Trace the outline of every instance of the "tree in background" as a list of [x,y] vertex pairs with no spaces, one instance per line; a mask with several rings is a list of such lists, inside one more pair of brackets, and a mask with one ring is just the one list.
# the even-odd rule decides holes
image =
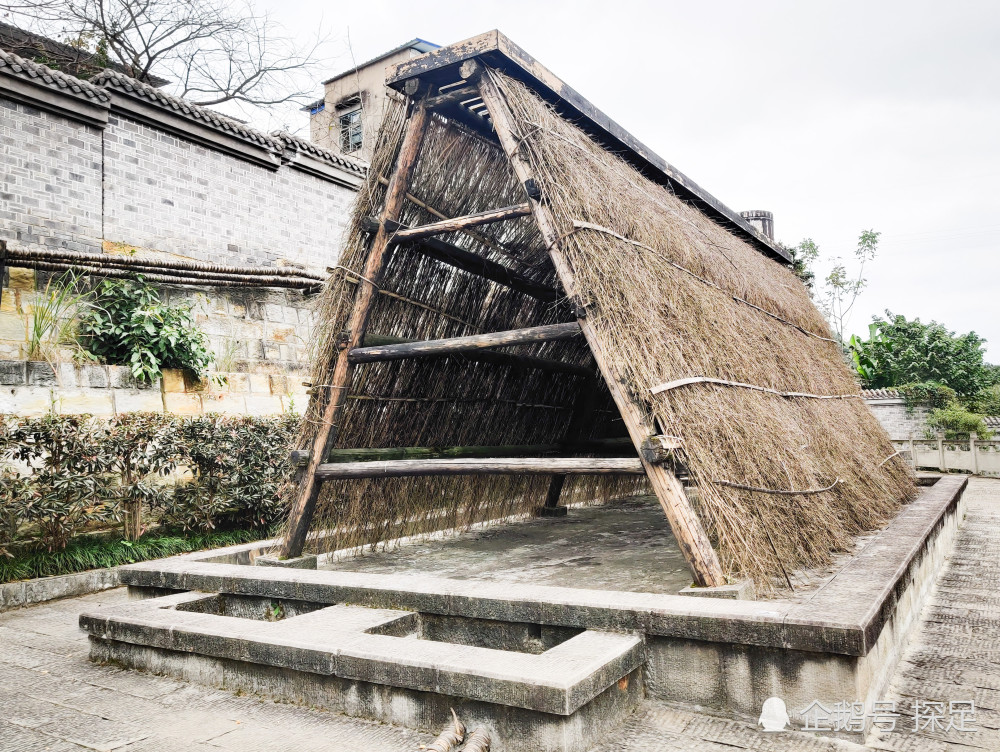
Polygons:
[[322,36],[303,49],[269,16],[238,0],[37,0],[0,0],[0,12],[18,25],[94,54],[140,81],[156,84],[158,78],[170,81],[176,94],[205,107],[229,102],[262,107],[309,100]]
[[996,382],[996,369],[984,362],[985,340],[973,332],[957,335],[938,322],[922,323],[919,318],[911,320],[886,310],[885,318],[875,317],[869,328],[869,337],[866,341],[852,336],[850,347],[857,370],[867,388],[893,388],[911,384],[932,382],[952,388],[957,396],[966,399],[974,398]]
[[869,338],[865,340],[852,336],[848,347],[857,371],[866,388],[898,388],[909,404],[923,404],[933,408],[928,420],[930,427],[944,432],[947,438],[965,438],[970,432],[985,438],[990,435],[982,416],[1000,414],[1000,370],[984,361],[986,341],[974,332],[958,335],[936,322],[925,323],[886,311],[885,318],[875,317],[869,328]]
[[819,246],[809,237],[793,247],[786,247],[792,258],[792,270],[807,287],[831,325],[839,341],[845,344],[845,328],[851,312],[859,296],[867,285],[867,280],[864,276],[865,265],[876,257],[881,233],[870,229],[861,233],[854,255],[858,262],[857,271],[849,270],[841,257],[833,258],[834,266],[824,279],[822,287],[817,293],[814,289],[815,275],[812,266],[820,256]]

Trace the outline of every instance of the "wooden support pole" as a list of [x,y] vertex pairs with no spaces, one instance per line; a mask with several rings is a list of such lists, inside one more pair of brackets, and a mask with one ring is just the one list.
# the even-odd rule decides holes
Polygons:
[[[672,531],[698,585],[703,586],[719,586],[726,583],[718,558],[698,517],[690,505],[677,477],[662,465],[655,465],[641,459],[645,471],[666,515]],[[580,325],[638,452],[647,437],[656,433],[642,408],[632,396],[622,378],[605,354],[600,341],[586,318],[580,318]],[[505,100],[488,75],[477,75],[480,94],[490,113],[497,136],[519,180],[525,185],[536,185],[531,167],[522,155]],[[560,237],[553,214],[543,200],[531,199],[533,213],[565,292],[572,299],[578,299],[574,273],[560,246]]]
[[6,269],[5,270],[7,248],[5,240],[0,240],[0,304],[2,304],[3,286],[5,273]]
[[[581,385],[565,437],[567,443],[578,442],[587,425],[593,420],[597,393],[597,381],[593,378]],[[543,508],[549,510],[555,509],[558,505],[567,476],[564,474],[554,475],[550,482]]]
[[[484,350],[466,353],[465,358],[470,361],[490,363],[498,366],[540,370],[548,372],[565,373],[586,378],[594,378],[595,372],[593,368],[552,359]],[[373,347],[408,343],[415,342],[415,340],[366,333],[361,347]]]
[[[333,371],[329,395],[311,451],[309,462],[299,473],[297,495],[292,507],[287,534],[281,546],[281,557],[292,558],[299,556],[304,546],[321,486],[315,472],[324,461],[335,439],[339,415],[346,400],[351,369],[348,353],[362,341],[376,291],[373,281],[379,277],[384,265],[389,244],[389,234],[383,226],[374,236],[355,296],[348,327],[349,336],[345,348],[340,351]],[[382,219],[398,219],[403,207],[428,122],[428,112],[422,101],[413,104],[384,201]]]
[[390,238],[390,242],[396,244],[464,230],[470,228],[507,221],[530,215],[531,211],[529,204],[524,203],[513,206],[500,208],[474,214],[457,217],[416,227],[395,230]]
[[327,463],[320,465],[316,473],[318,478],[325,479],[402,477],[493,474],[512,475],[538,474],[641,475],[645,472],[638,457],[628,458],[495,458],[489,459],[467,458],[398,460],[383,461]]
[[421,341],[403,344],[356,348],[351,350],[348,357],[351,363],[376,362],[409,358],[450,355],[455,354],[473,352],[485,349],[515,345],[565,340],[578,336],[581,328],[577,322],[568,323],[551,325],[455,338]]
[[[414,248],[425,255],[441,262],[488,279],[544,302],[555,302],[561,295],[557,290],[535,281],[503,265],[485,258],[477,254],[437,238],[426,238],[414,244]],[[362,229],[371,232],[378,232],[379,221],[369,219],[362,222]],[[390,233],[395,233],[406,226],[394,221],[383,221],[382,223]]]

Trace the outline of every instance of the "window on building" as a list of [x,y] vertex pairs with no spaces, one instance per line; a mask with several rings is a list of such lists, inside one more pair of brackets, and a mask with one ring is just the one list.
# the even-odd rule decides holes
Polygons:
[[363,137],[362,124],[362,110],[359,108],[348,112],[341,113],[339,116],[341,151],[345,153],[353,152],[359,150],[362,146]]

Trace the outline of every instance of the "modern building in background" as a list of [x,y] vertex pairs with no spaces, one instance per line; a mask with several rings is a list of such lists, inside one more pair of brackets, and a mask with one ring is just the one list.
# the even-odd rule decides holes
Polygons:
[[400,96],[385,86],[385,71],[387,67],[412,59],[439,47],[435,44],[416,38],[364,63],[324,81],[324,97],[304,108],[310,115],[310,140],[319,146],[347,157],[369,161],[373,153],[375,140],[385,108],[386,100]]

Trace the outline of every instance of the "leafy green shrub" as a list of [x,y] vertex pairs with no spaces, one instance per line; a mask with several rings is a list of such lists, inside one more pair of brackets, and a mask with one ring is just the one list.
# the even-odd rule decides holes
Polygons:
[[289,472],[288,453],[295,433],[296,419],[290,416],[275,418],[233,417],[218,415],[207,415],[183,419],[179,427],[182,456],[179,463],[188,468],[194,476],[190,482],[179,484],[164,511],[164,521],[185,530],[211,530],[220,522],[238,526],[259,527],[269,525],[279,518],[284,510],[279,491]]
[[991,416],[996,416],[1000,415],[1000,384],[994,384],[981,391],[972,402],[971,408],[981,414]]
[[944,432],[944,438],[955,440],[969,438],[969,433],[976,433],[980,439],[990,439],[993,433],[986,426],[982,415],[971,412],[959,404],[954,402],[944,407],[935,409],[928,416],[927,424],[930,429]]
[[898,388],[900,393],[904,398],[907,406],[911,408],[915,406],[922,405],[934,408],[943,408],[955,402],[957,398],[955,390],[936,382],[923,382],[904,385]]
[[123,414],[112,418],[101,435],[99,450],[104,460],[104,469],[112,474],[113,481],[107,489],[108,497],[119,505],[123,513],[125,539],[136,541],[143,533],[142,510],[162,505],[170,489],[158,478],[169,474],[176,468],[178,451],[174,418],[160,414],[139,412]]
[[4,459],[14,459],[28,464],[32,469],[29,492],[23,508],[24,522],[38,525],[41,539],[49,551],[64,549],[73,535],[92,524],[117,521],[120,517],[118,506],[102,495],[106,485],[102,476],[104,469],[96,426],[89,416],[50,414],[40,418],[32,418],[17,422],[7,433]]
[[26,518],[26,507],[30,492],[30,484],[27,478],[11,468],[2,468],[0,472],[0,557],[11,557],[10,548],[16,539],[20,528]]
[[156,290],[140,277],[138,281],[124,280],[104,280],[96,291],[90,308],[81,316],[78,332],[81,343],[88,352],[109,364],[128,366],[137,380],[150,381],[160,377],[163,368],[186,368],[201,376],[212,359],[204,333],[194,326],[190,304],[168,305],[162,303]]

